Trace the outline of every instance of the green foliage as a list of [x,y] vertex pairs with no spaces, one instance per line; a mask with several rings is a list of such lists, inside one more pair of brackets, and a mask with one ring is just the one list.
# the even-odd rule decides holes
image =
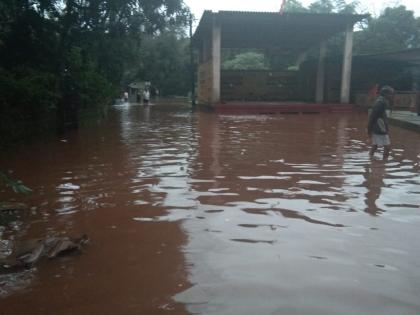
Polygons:
[[190,64],[189,39],[183,34],[178,32],[176,28],[172,28],[163,32],[156,36],[150,36],[144,39],[139,55],[137,72],[133,75],[136,80],[152,82],[152,85],[158,87],[161,95],[187,95],[190,87]]
[[330,0],[318,0],[314,2],[309,6],[309,8],[310,12],[315,13],[332,13],[334,9],[334,5],[332,1]]
[[312,13],[346,13],[350,14],[355,13],[356,10],[360,2],[356,1],[352,1],[348,3],[344,0],[318,0],[314,2],[309,6],[309,11]]
[[287,0],[284,7],[284,11],[286,12],[299,13],[303,13],[308,12],[308,9],[303,6],[298,0]]
[[237,54],[233,59],[227,60],[223,62],[222,67],[223,69],[232,70],[265,70],[269,68],[268,63],[263,53],[254,52],[250,51],[251,52],[245,52]]
[[[358,12],[359,1],[355,0],[345,1],[347,0],[317,0],[312,3],[309,7],[308,12],[311,13],[330,14],[334,13],[343,14],[357,14]],[[344,33],[340,33],[330,38],[327,42],[327,55],[335,55],[342,54],[344,45]],[[310,51],[309,55],[314,57],[314,58],[318,56],[318,47],[317,47]]]
[[17,124],[26,119],[35,120],[48,114],[56,112],[63,117],[70,117],[65,113],[73,113],[71,117],[77,117],[77,112],[83,108],[103,106],[120,90],[120,86],[128,69],[136,65],[141,49],[141,41],[143,37],[159,34],[169,27],[181,27],[185,25],[188,12],[181,0],[145,0],[141,1],[123,0],[101,0],[95,1],[73,0],[66,1],[58,0],[8,0],[0,2],[0,131],[8,130],[8,126]]
[[13,112],[25,115],[29,118],[35,118],[42,114],[52,106],[57,100],[59,96],[56,90],[57,78],[53,73],[40,71],[28,67],[23,66],[14,68],[10,72],[0,68],[0,102],[3,106],[0,110],[3,114]]
[[317,0],[311,3],[308,8],[304,7],[300,1],[296,0],[287,0],[284,8],[285,12],[315,13],[350,13],[348,14],[354,13],[359,5],[359,1],[353,0],[348,3],[344,0]]
[[4,172],[0,171],[0,183],[1,183],[7,187],[9,187],[16,193],[29,194],[33,191],[32,190],[24,185],[23,184],[20,180],[14,180],[7,176]]
[[386,8],[382,14],[376,18],[369,18],[368,25],[363,31],[356,33],[355,42],[355,49],[357,53],[376,53],[420,47],[420,18],[416,18],[413,11],[407,10],[405,6],[399,6]]
[[114,92],[111,81],[106,79],[105,75],[101,74],[96,68],[93,61],[88,57],[83,57],[83,50],[79,47],[72,47],[63,57],[66,63],[66,67],[62,79],[62,90],[68,97],[72,97],[72,102],[77,102],[82,108],[86,108],[105,103],[112,95]]

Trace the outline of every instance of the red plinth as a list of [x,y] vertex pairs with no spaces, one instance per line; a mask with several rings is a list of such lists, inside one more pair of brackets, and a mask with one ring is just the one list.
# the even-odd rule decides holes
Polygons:
[[322,104],[310,103],[288,102],[250,102],[233,101],[229,102],[223,102],[219,103],[214,106],[215,111],[219,113],[234,114],[301,114],[305,114],[329,112],[349,112],[355,110],[355,106],[352,104]]

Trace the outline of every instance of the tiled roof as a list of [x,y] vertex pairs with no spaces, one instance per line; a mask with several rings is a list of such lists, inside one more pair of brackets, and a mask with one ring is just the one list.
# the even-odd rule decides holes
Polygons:
[[259,12],[235,11],[221,11],[217,12],[205,11],[202,16],[193,38],[196,45],[206,38],[211,36],[211,28],[214,22],[221,25],[222,39],[222,47],[227,48],[266,48],[273,47],[298,51],[304,50],[321,41],[326,39],[339,32],[344,30],[348,24],[353,24],[367,17],[367,15],[335,14],[297,13]]

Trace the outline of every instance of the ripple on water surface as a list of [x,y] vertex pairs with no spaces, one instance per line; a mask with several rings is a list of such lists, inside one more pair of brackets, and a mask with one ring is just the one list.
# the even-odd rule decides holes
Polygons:
[[[98,130],[98,136],[70,138],[65,144],[78,153],[62,157],[61,165],[48,165],[51,171],[44,193],[53,211],[73,223],[70,228],[94,226],[97,239],[107,254],[117,251],[125,254],[114,258],[128,267],[115,270],[115,261],[103,259],[101,263],[104,270],[113,270],[117,279],[126,279],[127,284],[144,268],[164,284],[182,268],[176,265],[169,275],[156,266],[167,261],[180,261],[188,273],[189,289],[179,287],[174,300],[185,304],[190,313],[206,314],[420,314],[420,277],[417,272],[420,265],[419,203],[420,189],[420,145],[417,134],[397,129],[393,130],[394,153],[389,161],[382,162],[379,155],[372,160],[368,158],[365,131],[366,117],[356,114],[265,116],[227,116],[204,113],[190,113],[167,109],[122,106],[118,109],[114,128]],[[178,252],[179,241],[170,252],[166,244],[177,237],[167,231],[174,226],[180,227],[186,238],[182,248],[183,260],[171,255],[157,261],[150,255],[133,256],[149,247],[160,255]],[[140,299],[139,290],[126,290],[120,285],[117,291],[134,300]],[[57,230],[62,222],[49,216],[48,222]],[[154,239],[167,251],[153,248]],[[97,262],[86,254],[83,258],[93,265]],[[89,285],[89,279],[80,279],[82,284]],[[125,268],[133,273],[124,278]],[[148,230],[149,235],[137,234]],[[118,246],[110,238],[119,240]],[[139,238],[133,243],[133,234]]]

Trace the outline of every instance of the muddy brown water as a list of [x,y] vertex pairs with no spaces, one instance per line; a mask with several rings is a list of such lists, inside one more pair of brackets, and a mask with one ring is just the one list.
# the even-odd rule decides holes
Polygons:
[[365,131],[366,115],[362,113],[309,115],[237,116],[190,112],[186,106],[155,106],[147,108],[140,106],[116,106],[105,123],[81,128],[61,136],[40,140],[0,155],[1,168],[14,171],[13,176],[22,180],[35,191],[30,197],[20,197],[3,190],[1,199],[25,201],[33,208],[28,218],[1,230],[3,246],[23,240],[50,235],[89,235],[91,242],[82,254],[42,261],[34,269],[11,275],[0,275],[0,314],[277,314],[281,315],[370,314],[420,314],[420,138],[417,134],[394,127],[391,134],[394,150],[389,162],[381,162],[379,153],[372,161],[368,157]]

